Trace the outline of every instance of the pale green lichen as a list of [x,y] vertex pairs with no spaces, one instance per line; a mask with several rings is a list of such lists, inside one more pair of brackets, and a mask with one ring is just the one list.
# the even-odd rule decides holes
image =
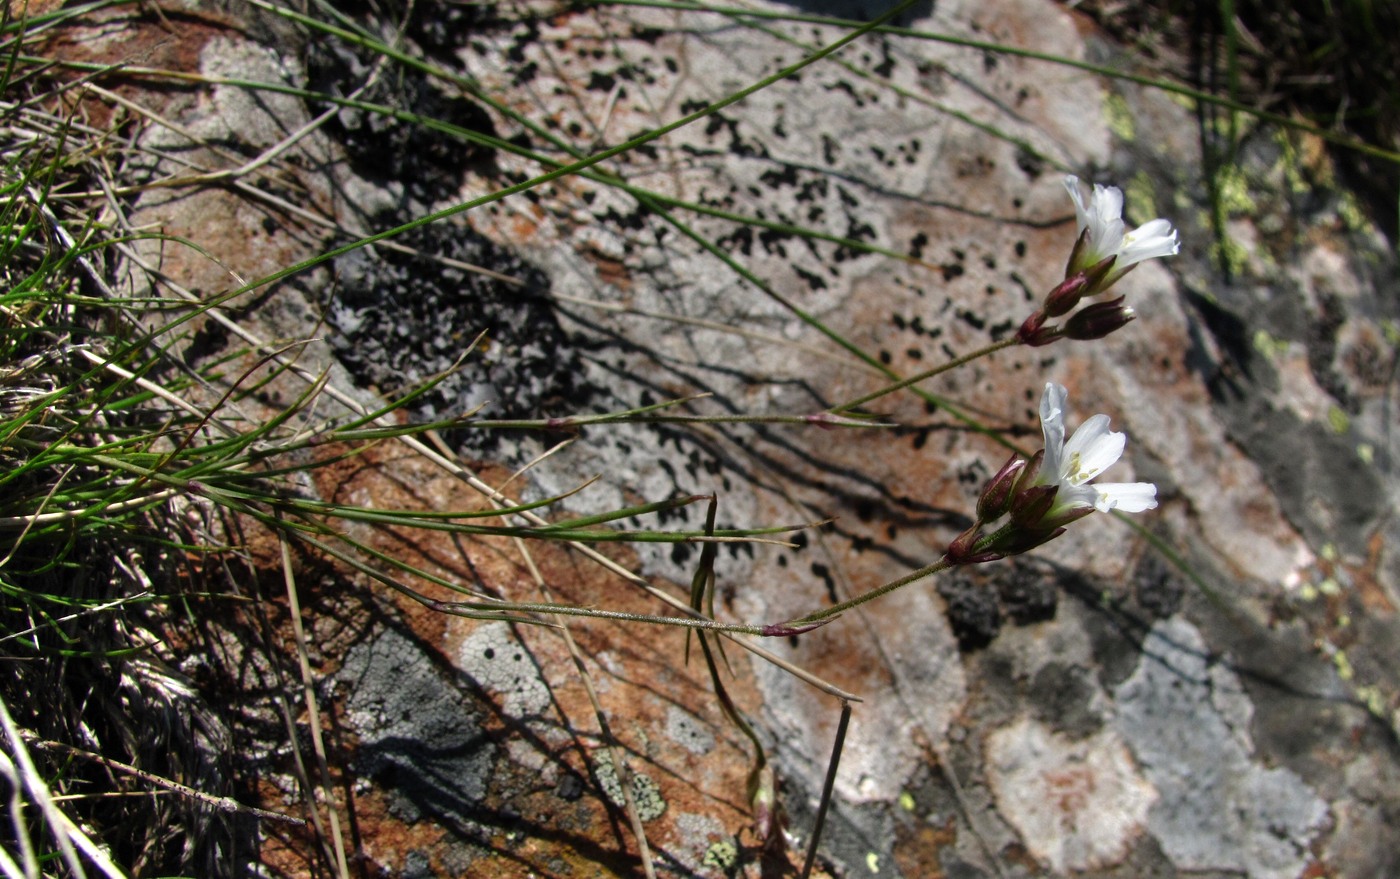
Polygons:
[[1385,719],[1386,708],[1385,699],[1379,688],[1371,685],[1357,687],[1354,692],[1358,699],[1367,706],[1368,711],[1378,718]]
[[1242,170],[1237,165],[1223,165],[1214,173],[1217,197],[1224,212],[1230,215],[1252,214],[1258,207],[1250,195],[1248,182]]
[[1374,464],[1375,454],[1374,446],[1368,443],[1359,443],[1356,449],[1357,455],[1363,463],[1370,465]]
[[1362,231],[1368,229],[1368,224],[1353,194],[1345,191],[1340,194],[1337,210],[1338,216],[1349,231]]
[[1280,174],[1291,192],[1296,195],[1302,195],[1311,191],[1312,187],[1303,171],[1303,158],[1290,133],[1285,130],[1275,132],[1275,141],[1279,145],[1281,153],[1279,161],[1275,165],[1274,172]]
[[1198,105],[1197,100],[1189,95],[1176,92],[1164,92],[1167,99],[1181,107],[1190,111],[1194,114]]
[[1276,339],[1264,329],[1257,329],[1252,338],[1253,348],[1261,355],[1272,362],[1281,358],[1287,354],[1290,344],[1285,340]]
[[1106,125],[1115,136],[1124,141],[1132,141],[1135,137],[1135,125],[1131,111],[1125,99],[1117,94],[1109,93],[1104,96],[1102,109]]
[[1328,412],[1327,417],[1329,425],[1335,434],[1341,434],[1346,433],[1350,426],[1350,419],[1348,415],[1338,407],[1330,406]]
[[1384,337],[1389,344],[1395,347],[1400,347],[1400,326],[1388,319],[1381,322],[1381,330]]
[[1332,657],[1339,678],[1344,681],[1349,681],[1353,679],[1354,675],[1354,669],[1349,659],[1344,651],[1338,650]]
[[1135,222],[1142,223],[1160,216],[1155,203],[1155,192],[1158,185],[1144,172],[1140,172],[1127,183],[1125,190],[1126,215]]
[[[632,797],[636,805],[638,816],[643,822],[649,822],[661,816],[666,811],[667,805],[656,782],[644,773],[632,772]],[[604,793],[613,804],[619,807],[625,807],[626,801],[618,774],[608,750],[599,750],[595,756],[596,773]]]
[[1227,236],[1218,240],[1211,246],[1211,255],[1216,264],[1234,274],[1240,274],[1248,262],[1249,254],[1245,247],[1233,239]]
[[739,856],[739,850],[732,840],[719,840],[709,846],[702,859],[702,866],[714,868],[727,871],[731,869],[737,864]]

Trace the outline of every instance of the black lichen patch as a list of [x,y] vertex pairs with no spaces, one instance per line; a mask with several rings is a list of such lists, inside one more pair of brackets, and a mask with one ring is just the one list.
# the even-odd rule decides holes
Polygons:
[[995,595],[985,584],[956,572],[940,581],[937,590],[945,600],[947,618],[961,649],[972,650],[984,647],[991,643],[1000,632],[1001,615]]
[[[485,403],[484,418],[537,418],[575,414],[588,404],[594,388],[582,378],[584,369],[570,336],[563,330],[547,296],[547,281],[541,272],[467,227],[439,223],[407,232],[397,240],[425,255],[406,254],[391,250],[357,250],[335,259],[336,287],[326,315],[329,326],[337,331],[330,339],[340,358],[357,380],[391,394],[401,394],[450,369],[478,334],[486,333],[481,344],[456,371],[414,402],[413,415],[427,420],[456,416]],[[496,448],[494,431],[464,431],[450,439],[478,452]],[[444,256],[516,279],[518,284],[437,262],[427,254]]]
[[1093,705],[1095,695],[1099,692],[1091,672],[1084,668],[1053,661],[1048,663],[1037,672],[1028,693],[1033,708],[1041,720],[1072,739],[1082,739],[1098,731],[1102,725],[1102,718]]
[[[394,113],[343,106],[325,129],[342,147],[356,173],[368,180],[402,185],[409,197],[427,204],[455,195],[467,168],[490,166],[494,151],[457,134],[442,130],[441,125],[495,137],[492,119],[481,106],[459,95],[450,95],[436,88],[424,74],[401,68],[391,76],[380,76],[368,90],[353,96],[357,102],[391,108]],[[375,57],[366,50],[360,50],[334,39],[313,40],[307,47],[306,66],[311,90],[346,99],[369,80]],[[442,36],[435,28],[423,32],[423,39],[437,40]],[[439,127],[429,127],[416,119],[431,120]],[[328,105],[316,104],[313,108],[318,113]]]
[[1135,568],[1133,579],[1135,597],[1141,609],[1154,618],[1164,618],[1172,616],[1180,610],[1185,596],[1185,583],[1168,565],[1159,553],[1147,553],[1142,556]]
[[1011,559],[1006,570],[997,580],[997,589],[1002,608],[1015,624],[1024,625],[1051,620],[1057,613],[1058,594],[1055,581],[1049,570]]
[[1058,594],[1056,582],[1052,569],[1013,558],[990,565],[956,569],[943,576],[937,590],[946,602],[946,616],[962,650],[971,651],[986,647],[997,637],[1005,620],[1021,626],[1054,619],[1057,610]]

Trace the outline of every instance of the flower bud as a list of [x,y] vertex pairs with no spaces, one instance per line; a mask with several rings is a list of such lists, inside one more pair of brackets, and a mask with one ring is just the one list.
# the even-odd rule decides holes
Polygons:
[[996,543],[993,548],[1005,556],[1020,554],[1036,548],[1064,534],[1066,529],[1061,527],[1047,529],[1021,530],[1013,531],[1003,540]]
[[945,557],[953,564],[966,564],[971,556],[973,548],[980,535],[980,524],[975,524],[963,532],[950,543],[945,553]]
[[1056,485],[1035,485],[1019,491],[1011,503],[1010,512],[1011,521],[1020,528],[1037,529],[1041,527],[1041,522],[1054,506],[1055,500],[1060,487]]
[[1040,449],[1027,462],[1025,467],[1021,472],[1013,489],[1013,495],[1017,495],[1036,484],[1038,480],[1039,474],[1045,455],[1045,449]]
[[980,564],[1001,560],[1006,557],[1006,553],[988,550],[955,557],[950,554],[946,557],[951,564],[961,566]]
[[1113,300],[1092,304],[1077,312],[1067,320],[1063,328],[1063,334],[1069,338],[1077,340],[1090,340],[1102,338],[1119,329],[1137,317],[1132,307],[1123,305],[1124,296]]
[[1019,343],[1035,347],[1047,345],[1058,339],[1061,335],[1061,329],[1057,326],[1045,327],[1046,313],[1042,310],[1034,313],[1028,317],[1016,333],[1016,338]]
[[1045,328],[1027,337],[1020,338],[1021,343],[1031,347],[1041,347],[1049,345],[1063,338],[1063,331],[1058,325]]
[[1083,227],[1073,247],[1066,265],[1065,276],[1068,278],[1082,271],[1086,267],[1082,265],[1091,235],[1091,230],[1087,227]]
[[1080,301],[1086,293],[1089,281],[1088,275],[1082,271],[1067,277],[1047,294],[1043,308],[1043,315],[1049,317],[1059,317],[1071,311]]
[[1038,525],[1042,528],[1060,528],[1089,515],[1096,511],[1094,506],[1068,506],[1062,509],[1049,512],[1041,517]]
[[977,518],[984,522],[995,520],[1005,514],[1009,509],[1016,483],[1027,462],[1014,452],[1000,470],[985,485],[977,503]]
[[1086,286],[1083,296],[1088,297],[1104,292],[1132,267],[1117,272],[1113,271],[1118,261],[1117,254],[1103,259],[1084,270],[1086,278]]
[[759,840],[765,841],[781,831],[780,807],[777,800],[777,782],[775,773],[771,765],[765,762],[761,767],[753,771],[749,778],[749,787],[755,833]]

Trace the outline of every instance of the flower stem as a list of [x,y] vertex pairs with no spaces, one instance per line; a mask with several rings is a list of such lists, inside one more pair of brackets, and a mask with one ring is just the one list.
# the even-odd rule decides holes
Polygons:
[[954,359],[863,396],[831,408],[826,411],[833,413],[838,413],[846,411],[878,398],[918,383],[942,373],[961,366],[978,358],[989,355],[1008,347],[1019,344],[1020,340],[1013,336]]
[[868,591],[858,596],[825,609],[794,620],[789,621],[786,625],[797,626],[822,621],[917,581],[929,577],[955,565],[945,556],[936,561],[900,578]]

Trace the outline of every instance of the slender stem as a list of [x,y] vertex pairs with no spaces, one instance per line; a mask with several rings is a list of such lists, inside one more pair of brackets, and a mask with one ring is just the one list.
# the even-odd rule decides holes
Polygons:
[[863,396],[826,410],[834,414],[846,411],[878,398],[918,383],[929,378],[958,367],[981,357],[986,356],[1019,343],[1018,339],[1013,336],[954,359]]
[[842,753],[852,711],[850,704],[843,701],[831,758],[829,762],[816,818],[801,874],[802,879],[809,877],[813,868],[827,813],[830,806],[835,781]]
[[[837,417],[828,410],[821,413],[795,415],[789,414],[687,415],[656,415],[577,417],[565,417],[549,419],[483,420],[471,419],[439,422],[428,426],[432,428],[463,429],[508,429],[565,431],[589,426],[614,424],[775,424],[815,425],[825,427],[880,428],[895,426],[891,424]],[[361,430],[355,433],[334,433],[334,439],[348,439],[379,438],[393,432],[404,433],[424,430],[425,425],[418,424],[388,429]]]
[[501,612],[550,614],[560,616],[576,616],[686,628],[730,634],[764,635],[765,626],[721,622],[705,617],[691,617],[639,614],[595,608],[545,603],[519,602],[452,602],[428,600],[425,604],[435,610],[454,615],[473,617],[481,613]]
[[954,566],[945,555],[936,562],[921,568],[903,577],[885,584],[839,604],[794,620],[789,621],[786,625],[796,626],[824,620],[922,579],[926,578]]

